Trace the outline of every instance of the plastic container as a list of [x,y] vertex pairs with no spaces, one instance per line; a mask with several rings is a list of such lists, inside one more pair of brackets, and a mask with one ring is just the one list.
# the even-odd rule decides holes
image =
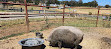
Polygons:
[[19,42],[19,43],[22,47],[22,49],[42,49],[42,46],[44,42],[44,40],[39,38],[27,38],[29,39],[24,39],[20,41]]

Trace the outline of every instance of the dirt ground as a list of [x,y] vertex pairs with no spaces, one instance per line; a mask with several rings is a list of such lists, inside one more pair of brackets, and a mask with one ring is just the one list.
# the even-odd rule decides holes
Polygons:
[[[111,29],[109,28],[101,28],[101,30],[98,26],[97,28],[93,27],[79,27],[80,29],[84,29],[82,28],[87,29],[89,30],[82,30],[84,33],[84,38],[82,42],[82,43],[79,44],[82,46],[82,49],[111,49],[111,30],[110,32]],[[0,49],[21,49],[21,47],[18,43],[18,41],[22,40],[20,39],[31,38],[35,38],[35,33],[31,32],[32,33],[29,33],[22,35],[14,37],[8,38],[9,39],[0,40]],[[43,35],[44,35],[44,39],[46,39],[50,32],[50,31],[54,29],[55,28],[50,28],[47,30],[42,31]],[[46,40],[44,44],[46,45],[45,49],[59,49],[57,47],[53,47],[49,46],[49,42],[47,41]],[[67,48],[61,48],[64,49],[69,49]],[[109,29],[109,31],[105,31],[108,30]]]
[[[84,38],[82,42],[81,41],[80,46],[82,46],[82,49],[111,49],[111,28],[96,27],[77,27],[82,30],[84,34]],[[49,27],[49,29],[41,30],[42,26],[43,28],[46,23],[45,21],[36,20],[31,22],[30,23],[30,30],[31,32],[30,33],[26,33],[23,35],[21,35],[13,37],[6,39],[0,40],[0,49],[21,49],[22,48],[21,45],[18,44],[19,41],[26,38],[35,38],[36,37],[35,34],[35,29],[37,32],[37,30],[42,32],[44,36],[44,39],[46,39],[52,30],[56,27],[58,26],[54,25],[53,25]],[[7,35],[15,34],[19,33],[26,32],[26,25],[24,24],[16,24],[18,25],[14,25],[9,27],[6,26],[5,28],[5,26],[0,29],[0,37],[9,36]],[[44,44],[46,45],[45,49],[59,49],[57,47],[53,47],[49,46],[49,42],[47,41],[45,41]],[[57,21],[56,19],[55,20],[51,20],[49,21],[53,24],[53,21],[55,23],[59,23],[62,21]],[[64,49],[69,49],[67,48],[61,48]]]
[[[2,27],[0,30],[0,38],[6,36],[8,36],[12,34],[22,33],[27,32],[27,29],[25,28],[27,28],[25,24],[17,24],[19,25],[6,26]],[[39,22],[30,22],[30,31],[36,30],[40,30],[41,28],[42,27],[43,27],[45,22],[43,21]]]

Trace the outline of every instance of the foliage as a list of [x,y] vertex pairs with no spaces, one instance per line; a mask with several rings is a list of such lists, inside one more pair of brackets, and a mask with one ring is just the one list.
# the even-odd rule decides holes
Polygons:
[[[47,6],[49,6],[51,4],[63,4],[64,3],[69,6],[87,6],[94,7],[98,6],[98,4],[96,0],[86,3],[82,3],[84,2],[81,0],[77,1],[73,0],[69,1],[64,1],[52,0],[45,0],[47,1],[41,0],[27,0],[27,3],[33,3],[37,5],[41,2],[42,3],[46,3]],[[3,2],[12,1],[14,2],[19,1],[20,3],[24,3],[24,0],[2,0]],[[110,6],[106,5],[105,7],[108,8]],[[49,7],[47,7],[47,8],[48,8]]]
[[[68,6],[77,6],[78,4],[78,2],[74,1],[70,1],[68,4]],[[66,5],[67,5],[67,4],[66,3]]]
[[61,2],[64,3],[69,6],[87,6],[94,7],[98,6],[98,5],[97,1],[87,2],[89,3],[83,3],[82,0],[78,1],[78,2],[74,0],[75,1],[65,1]]
[[[47,0],[46,5],[46,6],[50,6],[50,4],[59,4],[61,3],[57,0]],[[48,9],[50,8],[48,7],[47,7]]]
[[33,8],[30,9],[33,10]]
[[48,0],[46,1],[50,4],[59,4],[61,3],[57,0]]
[[[50,6],[50,4],[59,4],[61,3],[57,0],[47,0],[46,5],[46,6]],[[49,9],[49,7],[45,7],[48,9]]]
[[92,15],[92,12],[89,12],[89,15]]
[[[48,2],[47,1],[46,6],[50,6],[50,4],[52,3]],[[49,7],[45,7],[48,9],[49,9]]]
[[91,1],[93,2],[84,3],[84,7],[85,6],[95,7],[98,6],[98,3],[95,1]]
[[40,0],[35,0],[35,4],[38,5],[40,2]]
[[78,6],[82,6],[83,5],[83,1],[81,0],[78,1]]
[[105,8],[109,8],[111,6],[109,5],[105,5]]

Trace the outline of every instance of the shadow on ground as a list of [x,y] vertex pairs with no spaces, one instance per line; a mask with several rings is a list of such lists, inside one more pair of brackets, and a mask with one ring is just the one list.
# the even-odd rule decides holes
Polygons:
[[[79,45],[78,44],[77,49],[82,49],[82,47],[83,46]],[[67,47],[63,46],[65,47],[61,46],[64,48],[69,48],[74,49],[71,47]],[[59,47],[57,46],[51,46],[54,47]]]

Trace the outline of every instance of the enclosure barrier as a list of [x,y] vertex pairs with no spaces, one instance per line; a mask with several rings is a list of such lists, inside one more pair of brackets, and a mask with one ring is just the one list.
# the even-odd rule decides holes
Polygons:
[[[27,6],[31,6],[40,7],[48,7],[53,8],[57,8],[59,7],[46,6],[33,5],[27,4],[26,0],[24,0],[24,4],[20,3],[12,3],[4,2],[0,2],[1,3],[6,4],[17,5],[21,5],[25,6],[25,13],[0,13],[0,15],[27,15],[25,16],[27,27],[27,32],[29,32],[29,22],[28,15],[34,15],[38,14],[38,13],[30,14],[29,14],[27,10]],[[97,15],[96,24],[96,28],[98,25],[98,20],[99,22],[98,17],[99,15],[103,15],[104,14],[100,14],[100,10],[111,10],[111,9],[101,9],[98,5],[98,8],[85,8],[71,7],[65,7],[65,3],[63,7],[63,12],[61,13],[39,13],[40,14],[45,14],[43,15],[48,14],[63,14],[63,21],[62,19],[63,23],[64,26],[64,15],[67,14],[86,14],[84,13],[71,13],[65,12],[65,8],[70,8],[83,9],[98,9],[98,13],[96,14],[91,14],[93,15]],[[11,18],[9,17],[0,17],[1,18]],[[107,15],[105,16],[109,16],[111,15]]]

